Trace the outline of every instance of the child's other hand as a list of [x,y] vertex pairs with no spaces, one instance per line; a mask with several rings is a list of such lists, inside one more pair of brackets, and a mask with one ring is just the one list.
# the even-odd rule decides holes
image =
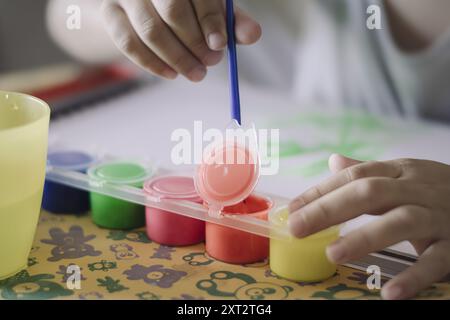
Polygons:
[[388,282],[382,289],[382,297],[386,299],[405,299],[415,296],[419,291],[444,278],[450,271],[450,166],[432,161],[404,159],[380,162],[361,162],[335,155],[330,158],[330,168],[335,174],[331,178],[306,192],[290,203],[290,227],[293,234],[298,237],[304,237],[333,225],[339,224],[363,214],[383,215],[381,218],[349,233],[327,248],[327,257],[337,263],[343,263],[382,249],[405,240],[410,241],[420,256],[415,264]]
[[[200,81],[205,77],[207,71],[206,67],[215,65],[221,61],[227,42],[227,36],[224,4],[223,0],[103,0],[102,7],[102,14],[106,28],[116,45],[129,59],[146,70],[164,78],[173,79],[180,73],[195,82]],[[236,33],[237,41],[242,44],[253,44],[261,37],[261,28],[259,24],[247,15],[240,9],[236,7]]]

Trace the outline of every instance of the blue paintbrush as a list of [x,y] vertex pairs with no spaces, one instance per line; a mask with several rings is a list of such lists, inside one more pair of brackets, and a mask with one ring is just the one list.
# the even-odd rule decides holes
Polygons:
[[231,106],[231,117],[235,120],[241,125],[240,99],[239,88],[238,72],[237,55],[236,49],[235,28],[235,20],[233,0],[226,0],[226,10],[228,42],[228,51],[229,73],[230,90]]

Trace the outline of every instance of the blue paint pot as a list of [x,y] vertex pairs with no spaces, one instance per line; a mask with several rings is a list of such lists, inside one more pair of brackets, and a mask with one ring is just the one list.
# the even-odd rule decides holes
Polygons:
[[[85,191],[80,190],[60,184],[46,180],[44,187],[44,192],[42,204],[42,208],[47,211],[54,213],[79,214],[87,212],[90,210],[90,206],[89,193]],[[57,169],[81,172],[82,173],[86,173],[88,169],[94,162],[95,158],[86,153],[78,151],[57,151],[48,153],[47,165]]]

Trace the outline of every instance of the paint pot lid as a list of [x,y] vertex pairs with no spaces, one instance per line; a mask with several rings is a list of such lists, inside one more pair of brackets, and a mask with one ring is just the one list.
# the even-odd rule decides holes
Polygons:
[[53,152],[49,152],[47,159],[47,166],[54,167],[59,169],[74,170],[85,170],[94,163],[95,159],[94,157],[84,152],[78,151],[55,151]]
[[198,194],[195,188],[194,181],[193,177],[183,176],[161,176],[163,177],[158,177],[149,181],[144,184],[144,191],[148,194],[152,196],[156,197],[160,199],[173,199],[196,200],[200,201],[201,199]]
[[152,175],[152,170],[148,169],[142,165],[138,163],[132,162],[119,162],[113,162],[101,164],[97,166],[93,167],[88,170],[88,174],[91,178],[117,184],[124,184],[128,185],[141,184]]
[[[195,186],[200,197],[206,201],[208,205],[210,215],[219,216],[223,208],[237,204],[247,198],[253,191],[259,179],[259,159],[256,153],[252,152],[248,149],[236,143],[222,143],[205,154],[203,163],[198,166],[195,176]],[[227,161],[227,155],[234,155],[231,161]]]

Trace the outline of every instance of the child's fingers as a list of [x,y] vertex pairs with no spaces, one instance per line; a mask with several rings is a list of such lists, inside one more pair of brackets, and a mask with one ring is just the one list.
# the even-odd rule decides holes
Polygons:
[[201,81],[206,75],[206,67],[186,48],[169,28],[159,15],[151,1],[133,1],[119,0],[122,6],[126,12],[129,18],[131,23],[142,41],[150,49],[162,60],[170,66],[177,72],[182,74],[193,82]]
[[223,50],[227,44],[227,34],[225,16],[225,11],[221,0],[210,0],[206,1],[202,0],[193,0],[192,2],[196,11],[198,20],[203,33],[203,35],[208,44],[209,48],[213,50]]
[[[208,46],[205,40],[197,19],[196,13],[190,1],[181,0],[152,0],[153,4],[163,21],[169,26],[171,30],[191,53],[206,66],[211,66],[217,64],[223,56],[221,52],[212,51]],[[208,0],[202,2],[208,3],[215,1]]]
[[413,246],[415,250],[419,255],[423,253],[434,241],[432,238],[430,239],[424,239],[414,240],[410,240],[411,245]]
[[289,206],[290,212],[293,212],[327,194],[345,185],[364,178],[377,177],[396,178],[401,175],[401,168],[393,163],[389,162],[374,162],[367,162],[355,165],[340,171],[336,174],[318,185],[310,189],[292,201]]
[[418,206],[411,206],[409,205],[396,208],[388,212],[379,219],[347,234],[327,248],[327,255],[330,260],[336,263],[344,263],[348,261],[362,257],[370,253],[378,251],[405,240],[420,239],[436,236],[438,232],[436,225],[440,221],[435,221],[434,216],[429,209]]
[[[407,182],[390,178],[368,178],[351,182],[327,194],[312,202],[291,214],[289,218],[290,229],[293,235],[300,237],[304,237],[337,224],[342,223],[363,214],[373,214],[386,211],[399,206],[410,204],[423,205],[430,192],[424,193],[420,186],[414,185]],[[420,193],[424,197],[417,197]]]
[[133,62],[146,70],[158,76],[170,79],[176,78],[177,73],[145,46],[139,38],[129,21],[127,16],[121,7],[120,8],[117,4],[104,2],[102,9],[104,21],[108,32],[118,48]]
[[248,45],[252,44],[256,42],[261,38],[262,30],[260,24],[253,19],[237,6],[235,8],[235,20],[236,28],[235,26],[236,39],[239,44],[243,44]]
[[342,170],[347,168],[364,162],[357,160],[353,159],[337,154],[332,154],[329,159],[328,163],[330,171],[334,174],[337,173]]
[[441,241],[433,244],[426,250],[424,252],[416,263],[390,281],[382,288],[381,294],[384,299],[394,300],[412,298],[421,290],[425,289],[431,285],[447,276],[450,272],[450,255],[448,254],[450,251],[450,241]]

